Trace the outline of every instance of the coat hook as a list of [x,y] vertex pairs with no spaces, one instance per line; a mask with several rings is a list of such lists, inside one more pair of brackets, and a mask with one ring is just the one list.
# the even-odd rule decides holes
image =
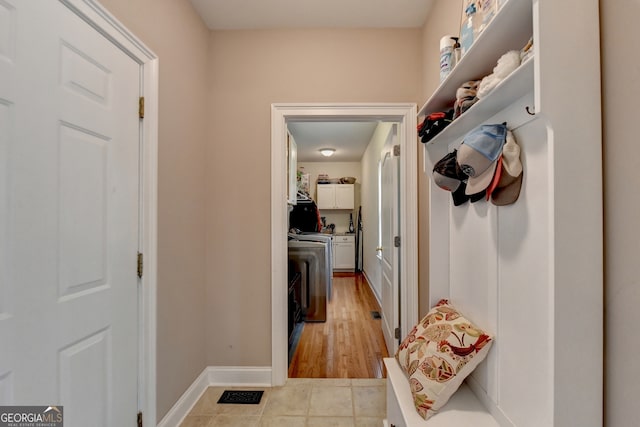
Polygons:
[[529,107],[530,106],[526,106],[525,108],[526,112],[530,115],[535,115],[535,112],[532,112]]

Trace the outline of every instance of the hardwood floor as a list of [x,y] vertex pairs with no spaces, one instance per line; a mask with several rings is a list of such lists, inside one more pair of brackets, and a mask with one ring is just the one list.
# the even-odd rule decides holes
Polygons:
[[381,326],[381,319],[374,319],[371,312],[375,311],[382,312],[363,274],[349,274],[334,274],[333,289],[333,299],[327,306],[327,321],[323,323],[305,323],[295,352],[289,367],[289,378],[385,378],[386,374],[382,359],[388,357]]

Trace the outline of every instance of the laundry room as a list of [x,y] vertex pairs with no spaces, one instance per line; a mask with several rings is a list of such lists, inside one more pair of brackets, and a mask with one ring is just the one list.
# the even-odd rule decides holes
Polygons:
[[[342,290],[334,291],[334,286],[345,286],[350,290],[359,288],[355,283],[362,284],[375,307],[368,312],[379,312],[380,294],[379,231],[379,167],[382,149],[393,126],[376,120],[358,120],[354,121],[321,121],[293,122],[288,124],[287,141],[288,204],[289,218],[288,236],[289,278],[288,327],[290,362],[294,357],[296,349],[304,325],[317,322],[332,322],[332,305],[343,304],[350,296],[340,297]],[[380,331],[380,324],[374,326]]]

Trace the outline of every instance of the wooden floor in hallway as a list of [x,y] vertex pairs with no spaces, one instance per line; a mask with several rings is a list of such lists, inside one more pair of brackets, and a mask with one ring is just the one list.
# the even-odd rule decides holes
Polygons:
[[373,312],[381,313],[381,309],[364,276],[360,273],[334,274],[333,287],[333,298],[327,306],[327,321],[319,323],[305,323],[296,349],[289,367],[288,378],[382,378],[387,377],[382,359],[388,356],[383,336],[381,319],[373,317]]

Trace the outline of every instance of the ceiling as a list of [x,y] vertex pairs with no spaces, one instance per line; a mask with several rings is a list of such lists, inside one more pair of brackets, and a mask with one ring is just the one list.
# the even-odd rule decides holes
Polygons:
[[190,0],[193,5],[208,27],[215,30],[230,29],[318,28],[415,28],[422,27],[433,0]]
[[[298,162],[359,162],[374,133],[378,123],[377,121],[368,121],[352,122],[348,121],[332,122],[312,121],[314,122],[294,122],[288,124],[288,128],[297,145]],[[323,148],[335,148],[335,153],[330,157],[325,157],[318,151]]]
[[[338,28],[418,28],[422,26],[434,0],[190,0],[193,5],[208,27],[213,30],[265,29]],[[317,161],[340,162],[360,161],[377,125],[377,122],[314,122],[289,123],[289,129],[298,145],[298,160],[304,162]],[[318,150],[326,147],[336,148],[335,154],[330,157],[322,157]]]

